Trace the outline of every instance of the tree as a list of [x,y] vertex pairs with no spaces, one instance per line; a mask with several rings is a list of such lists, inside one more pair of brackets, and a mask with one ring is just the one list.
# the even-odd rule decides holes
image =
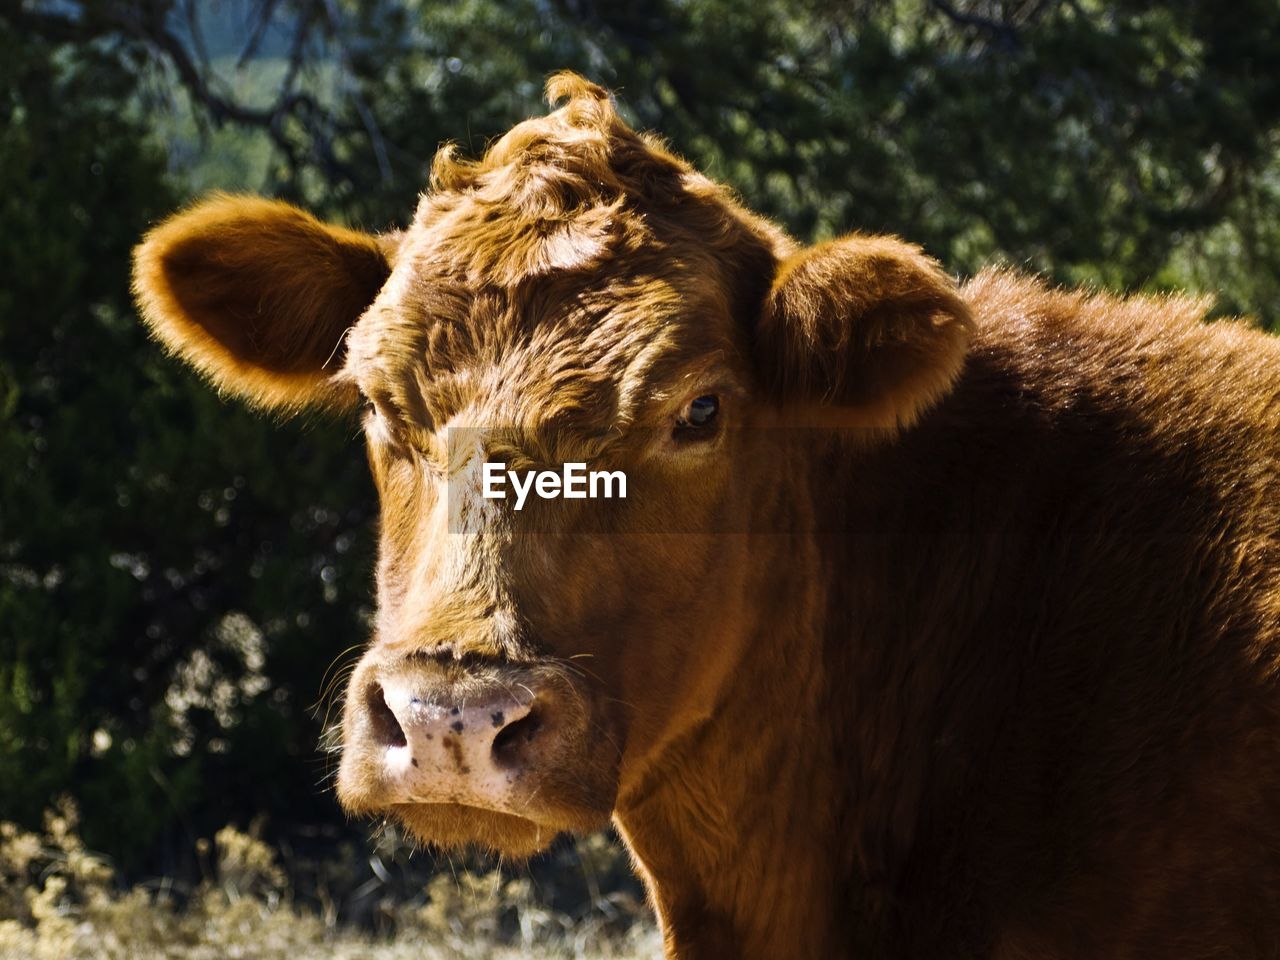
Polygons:
[[[129,290],[130,250],[147,226],[178,203],[136,94],[147,54],[121,37],[70,44],[35,37],[1,16],[0,188],[6,227],[0,242],[0,655],[0,816],[34,824],[53,795],[72,790],[84,804],[86,840],[129,863],[173,855],[224,823],[267,810],[305,821],[339,821],[316,782],[323,779],[310,707],[333,655],[363,638],[371,562],[367,529],[373,506],[360,452],[346,443],[347,426],[281,428],[219,400],[155,349],[136,320]],[[285,757],[295,776],[277,776]]]

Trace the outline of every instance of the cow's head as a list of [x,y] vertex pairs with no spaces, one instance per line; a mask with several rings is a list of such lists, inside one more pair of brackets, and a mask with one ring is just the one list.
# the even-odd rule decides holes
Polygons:
[[[858,426],[885,440],[948,390],[961,365],[969,326],[966,309],[949,279],[915,248],[891,239],[855,236],[803,250],[737,204],[727,192],[618,119],[605,90],[563,74],[549,84],[560,110],[516,126],[475,163],[442,151],[410,228],[401,234],[372,236],[329,225],[282,203],[232,196],[209,198],[152,231],[136,253],[135,287],[146,319],[157,336],[226,391],[271,409],[362,407],[370,463],[382,501],[377,630],[347,689],[338,793],[352,812],[392,812],[425,840],[448,844],[476,841],[516,855],[535,850],[561,831],[596,828],[628,793],[661,772],[664,750],[712,715],[728,690],[769,575],[755,568],[745,517],[778,507],[782,465],[758,445],[762,431],[796,423]],[[493,500],[480,496],[486,460],[520,471],[577,462],[627,474],[626,500]]]

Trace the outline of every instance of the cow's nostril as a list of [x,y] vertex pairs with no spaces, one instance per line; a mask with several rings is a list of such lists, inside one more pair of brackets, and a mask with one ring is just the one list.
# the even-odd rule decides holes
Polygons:
[[381,685],[375,683],[370,686],[366,695],[366,703],[371,731],[375,742],[384,747],[402,747],[407,745],[407,739],[399,722],[386,702]]
[[534,740],[543,724],[541,713],[535,708],[522,717],[508,724],[498,733],[493,742],[492,753],[495,764],[501,767],[510,767],[518,764],[528,744]]

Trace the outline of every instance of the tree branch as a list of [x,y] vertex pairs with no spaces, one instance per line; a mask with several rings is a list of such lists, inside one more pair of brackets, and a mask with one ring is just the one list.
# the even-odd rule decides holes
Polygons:
[[[197,4],[184,0],[83,0],[78,4],[35,10],[22,8],[2,14],[21,29],[55,43],[81,44],[113,36],[142,46],[156,63],[172,69],[179,84],[198,108],[198,116],[219,127],[229,123],[265,131],[295,178],[307,161],[315,164],[331,180],[352,179],[354,170],[340,160],[334,142],[338,135],[361,132],[370,139],[384,181],[392,175],[386,144],[367,104],[352,80],[347,87],[360,123],[343,123],[311,95],[299,89],[299,78],[309,56],[308,44],[317,23],[327,23],[335,37],[344,70],[352,75],[350,58],[343,43],[335,7],[322,0],[297,0],[293,5],[297,11],[285,72],[274,101],[266,107],[250,106],[223,89],[201,46]],[[257,52],[280,0],[258,0],[253,32],[238,60],[241,66]],[[194,53],[174,29],[175,9],[190,32]],[[289,120],[299,124],[303,136],[290,135]]]
[[1020,47],[1021,39],[1015,27],[1008,21],[994,19],[958,9],[948,0],[930,0],[930,5],[958,25],[979,30],[988,34],[996,40],[1006,49],[1012,51]]

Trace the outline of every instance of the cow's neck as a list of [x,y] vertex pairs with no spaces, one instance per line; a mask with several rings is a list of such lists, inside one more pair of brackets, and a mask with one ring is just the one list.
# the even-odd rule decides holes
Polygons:
[[[669,955],[678,958],[820,956],[831,954],[824,948],[834,940],[827,928],[840,909],[831,900],[841,886],[830,861],[831,832],[834,828],[834,798],[821,796],[820,779],[809,767],[814,757],[766,731],[767,724],[732,724],[736,733],[726,737],[719,722],[696,738],[675,748],[662,769],[663,781],[633,806],[619,811],[618,824],[642,866],[661,921]],[[754,741],[752,754],[744,757],[740,737]]]
[[[919,503],[897,483],[873,492],[874,463],[850,461],[848,477],[814,475],[809,497],[790,498],[813,506],[814,514],[794,520],[821,534],[762,537],[753,547],[755,581],[743,582],[742,606],[757,611],[717,712],[666,750],[660,764],[618,809],[618,825],[646,871],[671,957],[823,957],[888,955],[946,940],[934,907],[964,881],[964,839],[941,827],[922,841],[918,824],[952,822],[929,811],[958,809],[978,770],[963,744],[990,740],[946,719],[947,686],[964,668],[965,611],[982,605],[982,594],[962,577],[943,577],[928,558],[904,566],[902,555]],[[928,874],[912,881],[911,904],[900,897],[904,872]],[[964,712],[984,725],[999,720],[977,706]]]
[[[845,858],[832,856],[847,815],[839,777],[832,778],[843,723],[829,714],[833,708],[819,637],[831,593],[812,572],[822,566],[821,544],[774,538],[774,563],[760,565],[761,584],[744,584],[757,607],[763,598],[776,598],[755,623],[730,682],[734,690],[711,717],[671,746],[646,784],[619,809],[618,826],[643,866],[662,924],[669,957],[838,957],[848,943],[849,918],[861,910]],[[812,550],[813,555],[801,560],[796,551]]]

